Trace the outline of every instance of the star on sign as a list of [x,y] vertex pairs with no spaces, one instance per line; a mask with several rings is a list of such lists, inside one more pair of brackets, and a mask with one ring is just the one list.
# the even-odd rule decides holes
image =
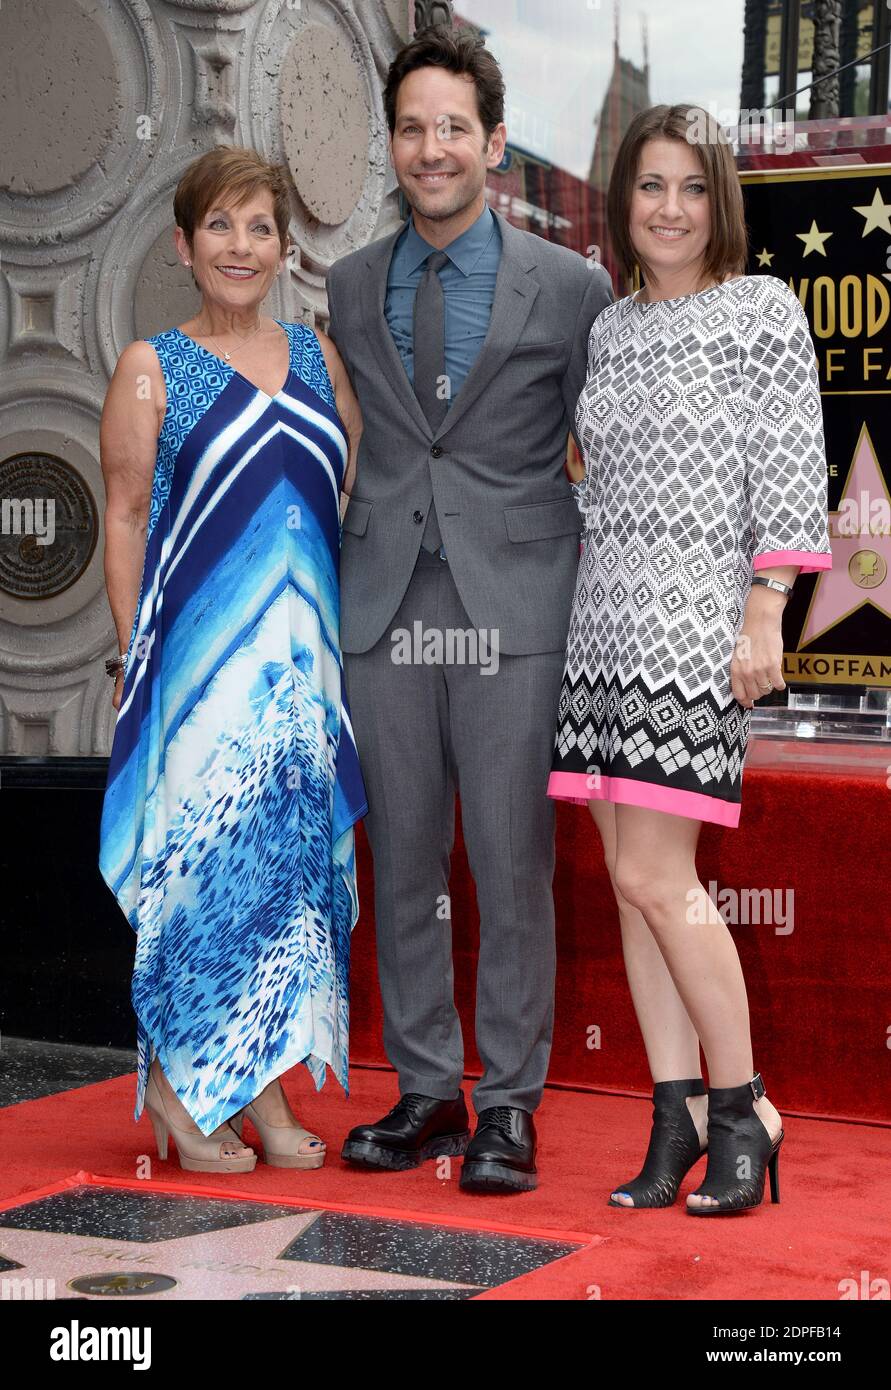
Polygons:
[[775,253],[769,253],[764,247],[757,257],[757,264],[762,267],[767,266],[771,266]]
[[236,1227],[156,1241],[133,1241],[14,1228],[0,1230],[0,1254],[22,1267],[10,1270],[7,1277],[54,1278],[56,1298],[78,1296],[67,1285],[72,1278],[104,1275],[110,1287],[120,1286],[120,1273],[160,1274],[176,1279],[175,1287],[148,1296],[154,1301],[240,1300],[249,1292],[278,1292],[299,1300],[302,1292],[432,1290],[483,1291],[477,1286],[440,1279],[280,1258],[280,1254],[324,1213],[316,1211]]
[[865,220],[861,237],[867,236],[872,230],[883,230],[891,235],[891,221],[888,216],[891,212],[891,204],[886,204],[882,199],[880,189],[876,187],[872,203],[868,205],[855,206],[853,210],[863,216]]
[[[868,604],[891,618],[891,537],[884,531],[871,531],[868,503],[873,500],[889,499],[883,476],[869,432],[864,424],[838,509],[829,513],[831,547],[833,559],[832,568],[819,573],[798,644],[799,650],[814,641],[838,622]],[[885,561],[885,577],[877,586],[867,589],[858,586],[856,577],[863,572],[855,565],[851,574],[851,562],[861,551]],[[839,517],[843,504],[852,498],[857,507],[859,524],[854,534],[839,534]]]
[[805,256],[815,251],[826,257],[825,242],[834,234],[830,232],[820,232],[814,219],[808,232],[795,235],[804,242],[804,248],[803,255]]

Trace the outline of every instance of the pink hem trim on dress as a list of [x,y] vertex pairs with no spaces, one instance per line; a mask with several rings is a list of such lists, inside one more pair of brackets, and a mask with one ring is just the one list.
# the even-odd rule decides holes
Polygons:
[[800,573],[812,573],[822,570],[831,568],[833,558],[831,554],[796,551],[778,551],[761,553],[755,556],[753,566],[755,570],[784,565],[800,565]]
[[643,782],[628,778],[599,775],[597,786],[589,786],[592,777],[586,774],[556,771],[550,773],[547,791],[549,797],[566,800],[581,805],[587,805],[590,800],[608,800],[616,803],[632,805],[719,824],[728,827],[738,827],[741,809],[740,803],[727,801],[700,793]]

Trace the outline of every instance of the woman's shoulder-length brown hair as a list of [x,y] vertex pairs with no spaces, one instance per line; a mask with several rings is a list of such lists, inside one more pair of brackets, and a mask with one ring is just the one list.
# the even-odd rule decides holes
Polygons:
[[608,229],[614,251],[630,285],[637,264],[646,280],[650,273],[649,267],[635,250],[630,235],[630,207],[642,149],[650,139],[678,139],[696,151],[703,170],[709,199],[710,233],[703,267],[705,275],[720,282],[729,275],[744,273],[748,254],[748,242],[741,185],[729,140],[717,121],[701,107],[690,104],[663,105],[643,110],[634,116],[621,142],[611,174],[607,196]]

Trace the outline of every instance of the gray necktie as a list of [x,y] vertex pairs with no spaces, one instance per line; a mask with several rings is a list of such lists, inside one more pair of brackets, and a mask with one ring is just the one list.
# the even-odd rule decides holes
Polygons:
[[[444,252],[433,252],[427,259],[426,270],[416,291],[413,318],[413,373],[415,393],[433,430],[437,429],[446,415],[449,405],[448,395],[440,395],[445,372],[444,313],[444,295],[438,272],[450,259]],[[443,544],[432,499],[422,540],[423,547],[433,553]]]

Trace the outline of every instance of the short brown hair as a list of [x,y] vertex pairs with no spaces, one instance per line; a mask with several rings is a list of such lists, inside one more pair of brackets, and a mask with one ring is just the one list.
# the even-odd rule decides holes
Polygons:
[[423,30],[397,53],[390,67],[384,91],[384,106],[390,135],[395,131],[397,96],[401,83],[411,73],[424,67],[440,67],[456,74],[472,77],[476,89],[478,113],[487,138],[504,119],[505,84],[499,64],[485,45],[484,40],[469,30],[452,30],[445,26],[437,25]]
[[218,145],[192,162],[179,180],[174,197],[174,215],[176,224],[182,229],[191,249],[195,228],[209,209],[223,202],[237,207],[259,189],[268,190],[272,196],[274,216],[283,256],[288,249],[291,202],[288,172],[284,166],[269,163],[251,148]]
[[621,142],[611,174],[607,196],[607,220],[612,246],[626,276],[632,281],[635,264],[639,265],[645,279],[651,275],[651,269],[634,249],[630,233],[630,207],[642,147],[651,139],[678,139],[696,150],[702,166],[709,196],[710,234],[705,256],[704,272],[720,282],[729,275],[743,272],[747,261],[748,243],[741,185],[729,141],[717,121],[701,107],[690,104],[663,105],[643,110],[634,116]]

